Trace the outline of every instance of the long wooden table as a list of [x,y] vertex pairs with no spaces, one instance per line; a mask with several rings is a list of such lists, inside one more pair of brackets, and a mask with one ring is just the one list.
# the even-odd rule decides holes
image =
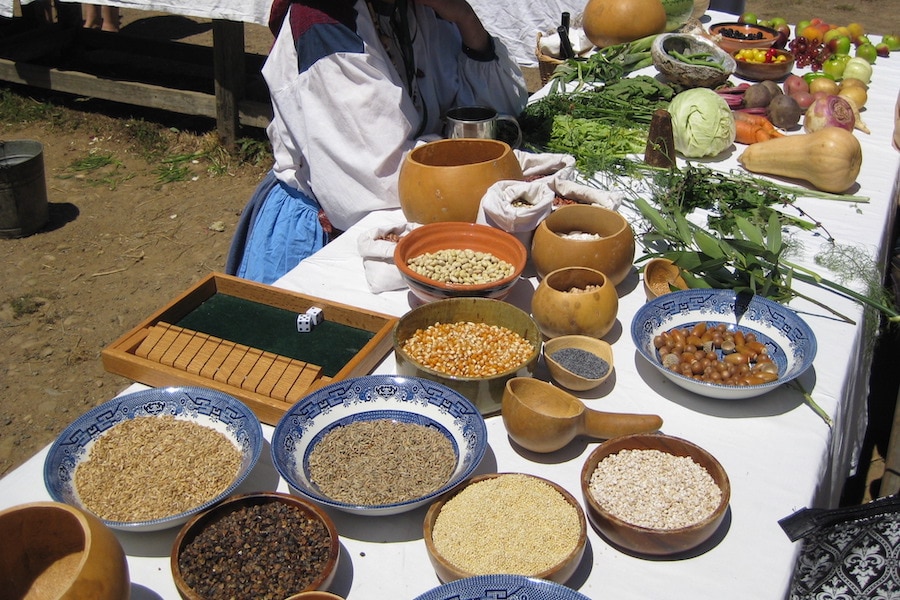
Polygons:
[[[695,396],[668,382],[637,353],[628,333],[633,314],[645,302],[639,275],[634,271],[619,287],[620,305],[615,328],[605,338],[614,345],[615,373],[601,388],[580,395],[590,407],[602,410],[657,413],[664,418],[663,432],[687,439],[709,450],[724,465],[733,486],[728,518],[709,545],[677,560],[645,560],[616,548],[590,528],[586,556],[568,585],[592,598],[657,599],[731,598],[752,600],[784,598],[800,544],[790,542],[777,521],[806,506],[830,507],[837,503],[845,478],[855,471],[867,422],[866,401],[875,321],[850,300],[814,289],[805,290],[856,322],[848,324],[810,302],[795,301],[790,304],[812,328],[820,345],[817,359],[800,381],[835,423],[831,428],[804,403],[802,395],[787,385],[756,399],[729,402]],[[864,117],[873,133],[857,133],[865,155],[856,193],[870,202],[844,203],[801,197],[799,205],[825,226],[838,243],[862,248],[883,273],[891,248],[900,172],[900,154],[890,145],[894,109],[900,77],[900,58],[893,56],[878,62]],[[341,538],[341,565],[331,591],[351,600],[411,599],[438,585],[422,539],[424,509],[392,517],[368,518],[331,511]],[[407,290],[370,293],[357,247],[358,237],[376,226],[404,222],[400,211],[373,213],[277,282],[276,286],[386,314],[401,316],[416,303]],[[579,475],[584,459],[598,442],[579,439],[558,452],[539,456],[511,445],[500,417],[487,418],[490,449],[477,472],[526,472],[555,481],[579,498]],[[142,534],[117,534],[128,554],[134,598],[178,599],[170,574],[168,558],[176,530]],[[46,448],[0,480],[0,508],[49,498],[41,479]],[[287,490],[266,453],[239,491]],[[799,235],[803,248],[796,260],[828,275],[813,259],[828,244],[822,237]],[[525,277],[516,286],[507,300],[527,310],[536,284],[535,277]],[[375,373],[393,373],[396,362],[391,354],[375,369]],[[714,168],[736,168],[737,150]],[[271,439],[272,427],[264,426],[265,435]],[[546,372],[540,368],[535,376],[546,378]]]

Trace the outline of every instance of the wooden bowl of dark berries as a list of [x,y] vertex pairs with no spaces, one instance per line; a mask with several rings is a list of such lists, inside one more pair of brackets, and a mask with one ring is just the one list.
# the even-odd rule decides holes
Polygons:
[[715,42],[724,50],[732,55],[739,50],[747,48],[771,48],[779,39],[780,33],[775,29],[755,24],[732,22],[715,24],[709,27],[709,32]]
[[565,335],[548,340],[544,343],[543,352],[545,363],[552,378],[560,385],[574,391],[585,391],[595,388],[608,379],[613,369],[613,353],[611,345],[603,340],[583,335]]
[[338,534],[330,517],[319,507],[298,497],[278,492],[269,492],[236,496],[197,516],[183,526],[175,541],[171,555],[172,575],[180,596],[185,600],[209,600],[234,597],[286,598],[302,592],[328,588],[336,572],[340,548]]

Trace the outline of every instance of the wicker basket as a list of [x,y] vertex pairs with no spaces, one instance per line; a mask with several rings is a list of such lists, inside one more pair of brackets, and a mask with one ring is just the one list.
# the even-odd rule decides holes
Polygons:
[[537,33],[536,55],[538,62],[541,84],[545,85],[549,80],[558,65],[563,64],[563,60],[544,54],[541,48],[541,40],[543,36],[541,32]]

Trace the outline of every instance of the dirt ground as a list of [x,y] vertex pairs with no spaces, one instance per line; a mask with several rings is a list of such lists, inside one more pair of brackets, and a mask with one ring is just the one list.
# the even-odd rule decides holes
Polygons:
[[[43,231],[20,239],[0,239],[0,477],[29,458],[83,412],[115,395],[131,381],[103,370],[100,351],[210,271],[223,271],[230,240],[241,209],[269,165],[267,158],[257,164],[239,162],[217,150],[210,122],[188,122],[175,116],[138,114],[135,109],[70,98],[63,107],[51,108],[38,120],[8,119],[0,123],[1,140],[33,139],[42,142],[51,219]],[[837,23],[860,22],[872,33],[900,32],[900,0],[873,0],[833,2],[749,0],[746,7],[763,17],[782,16],[791,22],[815,16]],[[199,44],[211,45],[211,30],[207,22],[124,9],[123,30]],[[271,41],[267,28],[246,26],[247,51],[264,54]],[[0,84],[0,93],[11,90],[29,110],[42,98],[32,90]],[[155,152],[147,152],[148,136],[156,136]],[[146,119],[164,125],[157,131],[146,125]],[[164,19],[167,27],[154,27],[154,19]]]

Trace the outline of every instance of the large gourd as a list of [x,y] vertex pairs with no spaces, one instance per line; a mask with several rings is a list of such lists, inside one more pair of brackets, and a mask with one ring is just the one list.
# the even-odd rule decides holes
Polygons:
[[599,47],[603,47],[630,42],[651,35],[663,32],[667,24],[667,13],[660,0],[589,0],[584,10],[583,19],[583,27],[585,34],[592,43]]

